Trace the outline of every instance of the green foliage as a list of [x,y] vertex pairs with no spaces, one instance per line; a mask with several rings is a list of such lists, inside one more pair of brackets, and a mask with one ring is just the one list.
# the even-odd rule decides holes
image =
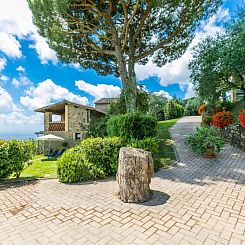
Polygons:
[[177,109],[175,103],[171,100],[169,101],[168,101],[166,105],[164,107],[164,115],[166,120],[177,118]]
[[30,160],[35,155],[36,151],[36,146],[34,142],[29,140],[9,140],[4,144],[0,146],[0,178],[4,178],[7,177],[13,173],[18,179],[24,167],[26,162]]
[[203,126],[210,126],[212,122],[212,116],[205,116],[203,120]]
[[[86,162],[87,162],[92,166],[93,166],[95,170],[98,169],[102,172],[100,173],[101,176],[101,173],[104,175],[114,175],[117,171],[119,151],[122,146],[123,146],[123,142],[120,138],[116,137],[111,137],[113,138],[89,138],[81,142],[81,148],[85,158]],[[96,176],[97,177],[102,177],[100,176]]]
[[243,110],[244,108],[245,110],[245,100],[241,100],[241,101],[236,102],[233,104],[231,112],[234,117],[234,118],[235,123],[240,123],[238,116],[239,118],[239,112]]
[[142,149],[146,151],[150,151],[152,154],[154,162],[154,170],[157,171],[160,169],[161,165],[160,166],[159,153],[159,143],[156,137],[152,137],[154,138],[146,138],[142,140],[132,140],[126,144],[130,147],[138,148]]
[[0,139],[0,146],[4,144],[6,141],[2,139]]
[[156,118],[157,118],[158,121],[163,120],[164,120],[164,109],[163,109],[167,102],[167,99],[165,97],[156,95],[155,94],[151,94],[149,97],[149,107],[148,114]]
[[132,112],[134,113],[129,113],[122,115],[117,116],[113,116],[108,120],[107,125],[107,131],[108,135],[112,137],[113,136],[121,137],[127,141],[134,139],[139,139],[139,140],[150,137],[155,137],[156,134],[156,130],[157,122],[155,118],[151,116],[146,115],[140,112]]
[[66,183],[70,183],[84,181],[92,179],[93,176],[91,172],[92,172],[91,168],[89,163],[84,160],[84,155],[82,150],[80,146],[78,146],[68,150],[59,158],[58,159],[58,168],[57,172],[59,180],[62,182]]
[[182,105],[175,103],[175,105],[177,113],[177,118],[179,118],[183,116],[184,112],[184,107]]
[[185,106],[184,111],[184,115],[187,116],[193,116],[198,115],[198,109],[199,107],[203,102],[200,97],[196,97],[192,99],[190,99],[188,100]]
[[[142,112],[146,113],[148,111],[149,107],[149,96],[142,86],[141,88],[141,86],[137,88],[136,108],[136,110]],[[118,101],[112,102],[109,107],[108,112],[109,115],[116,115],[125,114],[126,112],[126,107],[125,94],[126,93],[122,92]]]
[[224,139],[223,138],[219,136],[219,132],[216,128],[212,127],[207,128],[205,127],[200,127],[202,128],[197,127],[195,132],[191,134],[187,137],[186,142],[191,148],[195,153],[201,154],[205,153],[208,148],[212,148],[214,149],[214,153],[216,154],[220,152],[222,147],[225,145]]
[[108,117],[104,117],[106,118],[99,119],[91,123],[89,127],[88,134],[89,137],[105,137],[107,136],[107,132],[106,129],[107,125]]

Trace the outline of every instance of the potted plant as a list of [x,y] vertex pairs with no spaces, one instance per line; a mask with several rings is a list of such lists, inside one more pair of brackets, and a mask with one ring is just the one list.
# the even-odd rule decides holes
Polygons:
[[191,134],[186,138],[186,142],[194,152],[200,154],[204,157],[209,158],[215,157],[221,150],[221,149],[225,144],[224,140],[223,138],[219,136],[219,133],[217,129],[213,127],[205,128],[207,127],[197,127],[195,132]]

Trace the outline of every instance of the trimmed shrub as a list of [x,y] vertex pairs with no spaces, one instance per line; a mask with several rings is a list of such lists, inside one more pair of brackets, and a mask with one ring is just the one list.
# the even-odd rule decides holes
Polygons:
[[161,166],[159,158],[159,144],[156,137],[152,137],[154,138],[146,138],[142,140],[131,140],[131,141],[127,143],[127,146],[136,148],[140,148],[146,151],[150,151],[152,154],[154,161],[154,170],[157,171]]
[[140,112],[131,112],[133,113],[129,113],[122,115],[114,116],[109,119],[107,123],[107,131],[108,135],[112,137],[115,136],[123,138],[125,141],[129,141],[133,139],[136,139],[141,140],[145,138],[151,137],[155,137],[156,135],[157,120],[153,117],[148,115],[146,115]]
[[[122,140],[121,139],[117,137],[107,138],[102,138],[98,137],[100,138],[89,138],[81,142],[81,148],[85,158],[86,162],[87,162],[96,169],[99,169],[99,172],[101,175],[102,171],[104,175],[113,175],[116,173],[118,164],[118,160],[119,152],[120,148],[124,145]],[[100,174],[99,176],[94,176],[100,178]]]
[[58,159],[58,169],[57,171],[59,180],[64,183],[70,183],[84,181],[89,180],[93,178],[92,171],[90,166],[84,159],[84,157],[81,146],[76,146],[78,147],[75,147],[65,151],[63,155],[59,158]]
[[36,146],[34,142],[29,140],[8,140],[10,141],[6,141],[6,143],[1,146],[0,147],[0,166],[1,164],[0,173],[0,178],[5,178],[9,176],[13,173],[18,179],[25,166],[25,163],[31,159],[32,159],[36,152]]

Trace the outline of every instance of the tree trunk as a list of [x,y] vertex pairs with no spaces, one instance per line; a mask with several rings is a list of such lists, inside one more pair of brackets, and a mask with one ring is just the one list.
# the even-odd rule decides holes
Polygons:
[[126,67],[126,64],[125,59],[121,51],[121,49],[119,45],[116,49],[117,59],[119,71],[123,87],[123,91],[125,96],[126,110],[127,112],[131,112],[136,111],[136,105],[137,91],[137,87],[134,63],[133,59],[134,49],[131,50],[130,55],[128,59],[128,63]]
[[139,203],[148,201],[152,197],[152,192],[150,189],[149,185],[151,181],[151,178],[154,172],[153,158],[152,157],[151,152],[146,151],[139,149],[128,147],[124,147],[120,149],[118,170],[117,175],[117,180],[119,187],[119,197],[123,202],[132,203]]

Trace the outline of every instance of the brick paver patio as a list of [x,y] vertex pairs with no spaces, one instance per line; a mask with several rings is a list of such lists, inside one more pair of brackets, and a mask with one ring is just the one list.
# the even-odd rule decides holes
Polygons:
[[170,131],[176,147],[179,158],[179,163],[171,169],[158,171],[152,181],[151,188],[155,191],[153,201],[140,205],[123,203],[116,197],[117,185],[114,179],[96,182],[67,185],[60,183],[56,180],[43,180],[12,186],[0,185],[0,244],[127,244],[205,244],[209,245],[216,244],[245,244],[245,153],[228,145],[224,148],[218,159],[203,159],[190,152],[183,142],[185,136],[192,131],[200,121],[200,117],[188,117],[180,120]]

